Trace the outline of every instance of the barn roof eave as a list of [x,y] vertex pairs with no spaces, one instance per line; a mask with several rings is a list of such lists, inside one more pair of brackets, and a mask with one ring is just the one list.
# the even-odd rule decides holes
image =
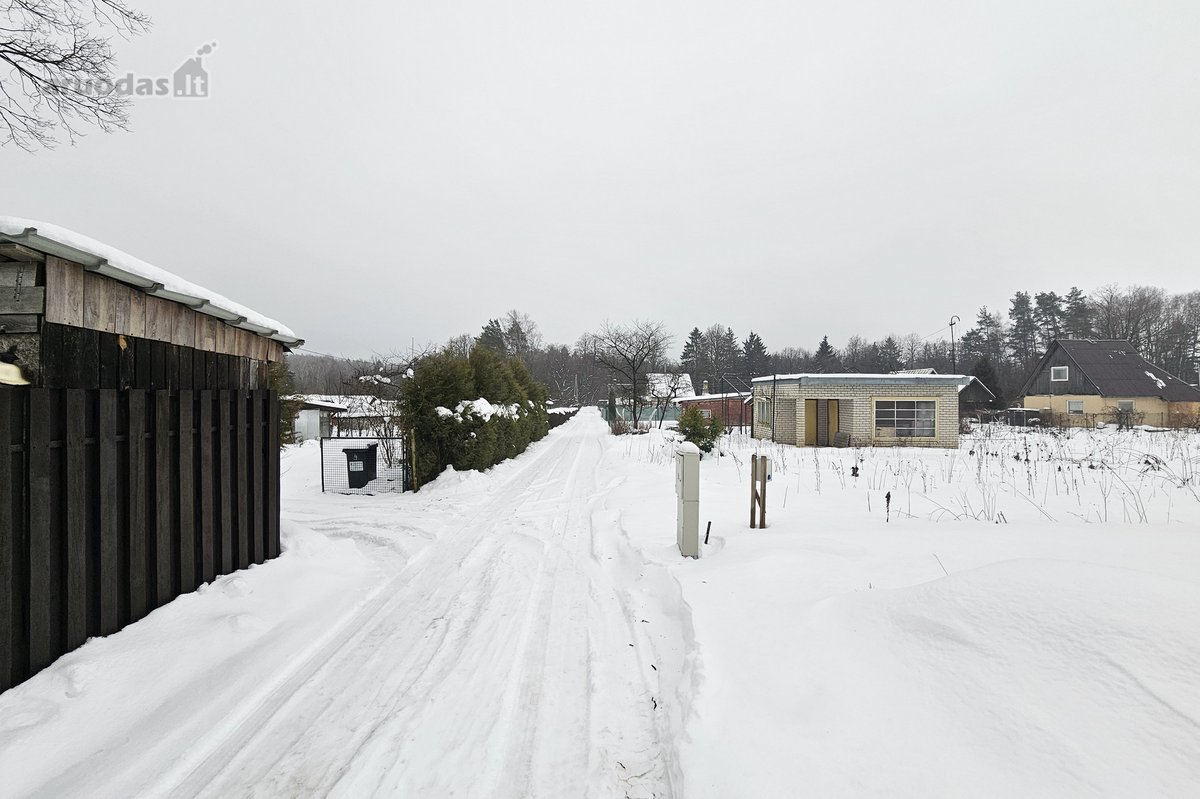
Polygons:
[[304,340],[276,329],[248,321],[246,317],[215,305],[207,298],[166,289],[162,284],[114,265],[104,258],[40,234],[36,228],[26,227],[21,234],[0,233],[0,240],[21,244],[44,254],[81,264],[86,270],[134,287],[148,294],[188,306],[197,311],[215,317],[230,325],[276,341],[290,349],[303,346]]

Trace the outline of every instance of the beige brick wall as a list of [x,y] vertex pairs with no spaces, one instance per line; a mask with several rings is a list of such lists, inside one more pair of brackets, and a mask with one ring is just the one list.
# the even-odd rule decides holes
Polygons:
[[[849,432],[853,446],[915,446],[956,448],[959,442],[958,391],[955,385],[932,385],[924,383],[889,385],[801,386],[795,382],[776,386],[776,415],[775,440],[782,443],[802,445],[805,426],[805,399],[839,399],[839,426],[842,432]],[[877,436],[874,424],[874,402],[878,399],[931,400],[938,402],[934,438],[901,438]],[[770,420],[761,420],[756,416],[753,434],[755,438],[772,438]],[[755,384],[755,397],[771,398],[771,383]]]

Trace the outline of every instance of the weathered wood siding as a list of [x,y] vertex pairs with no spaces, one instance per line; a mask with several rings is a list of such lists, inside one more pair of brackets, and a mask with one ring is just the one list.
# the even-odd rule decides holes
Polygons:
[[279,554],[278,403],[273,392],[233,390],[48,389],[0,387],[0,520],[0,691],[25,679],[93,636],[110,634],[197,585]]
[[205,351],[262,361],[277,362],[283,359],[283,347],[281,343],[226,324],[219,319],[174,302],[146,294],[135,288],[86,270],[79,264],[48,255],[45,265],[45,322],[153,340]]
[[[1050,356],[1033,377],[1026,394],[1033,395],[1099,395],[1099,391],[1061,347],[1056,346]],[[1051,367],[1068,366],[1068,381],[1051,381]]]
[[184,390],[223,389],[263,389],[268,387],[267,361],[198,350],[191,347],[115,333],[48,323],[43,326],[40,338],[40,368],[30,369],[27,376],[35,385],[45,388]]

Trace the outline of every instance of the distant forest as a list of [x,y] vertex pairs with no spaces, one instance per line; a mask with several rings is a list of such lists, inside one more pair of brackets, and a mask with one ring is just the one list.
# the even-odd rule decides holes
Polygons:
[[[752,377],[777,373],[819,372],[884,373],[904,369],[932,368],[938,372],[976,374],[1001,399],[997,404],[1011,403],[1050,342],[1057,338],[1121,339],[1130,341],[1146,359],[1194,384],[1200,359],[1200,290],[1172,295],[1157,287],[1106,285],[1087,294],[1074,286],[1066,293],[1016,291],[1005,311],[979,307],[974,319],[957,323],[952,347],[949,325],[931,334],[894,334],[872,342],[856,334],[837,347],[823,335],[809,343],[791,342],[773,349],[754,330],[741,337],[731,328],[719,323],[694,328],[677,340],[658,323],[633,323],[625,328],[606,324],[604,330],[584,334],[572,345],[545,343],[535,321],[519,310],[486,322],[478,334],[464,334],[425,352],[352,361],[325,355],[294,353],[287,358],[298,392],[309,394],[371,393],[378,390],[380,376],[401,376],[421,355],[440,348],[465,353],[478,345],[521,360],[557,404],[589,404],[605,400],[611,383],[627,386],[630,375],[636,383],[645,372],[677,372],[689,374],[698,393],[706,382],[711,393],[745,391]],[[613,349],[627,340],[611,336],[620,331],[645,334],[637,342],[639,361],[633,372],[614,368]]]

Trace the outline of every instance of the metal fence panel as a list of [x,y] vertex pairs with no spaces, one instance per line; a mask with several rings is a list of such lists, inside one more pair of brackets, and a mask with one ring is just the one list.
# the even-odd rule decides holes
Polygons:
[[[367,495],[411,490],[412,478],[408,452],[408,438],[403,436],[399,437],[365,436],[360,437],[341,436],[337,437],[321,437],[321,448],[322,490],[326,492]],[[358,471],[362,465],[361,458],[349,457],[346,451],[368,450],[373,444],[375,448],[375,478],[368,481],[361,487],[352,487],[352,469]]]

